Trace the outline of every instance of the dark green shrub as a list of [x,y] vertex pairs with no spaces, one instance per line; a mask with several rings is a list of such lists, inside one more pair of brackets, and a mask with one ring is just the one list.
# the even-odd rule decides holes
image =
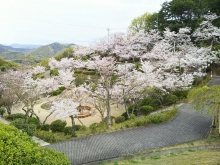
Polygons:
[[81,71],[83,70],[74,70],[74,73],[78,74],[83,72]]
[[24,132],[26,132],[29,136],[33,136],[34,133],[36,129],[36,125],[34,124],[28,124],[23,122],[26,120],[19,118],[17,119],[16,119],[9,124],[12,125]]
[[56,120],[52,122],[50,126],[50,128],[52,131],[53,132],[63,132],[63,130],[67,123],[65,122],[67,121]]
[[35,136],[49,143],[53,143],[58,141],[57,140],[55,134],[51,132],[42,130],[36,130],[35,132]]
[[26,123],[31,124],[35,124],[37,126],[41,125],[40,124],[40,122],[37,118],[33,117],[29,117],[28,120],[28,122]]
[[119,116],[115,118],[115,123],[121,123],[125,121],[125,117],[123,116]]
[[187,98],[187,96],[189,92],[189,90],[176,90],[178,91],[174,91],[173,94],[177,96],[179,100],[181,100]]
[[36,129],[36,125],[34,124],[24,124],[23,128],[21,129],[22,131],[27,133],[29,136],[33,136]]
[[154,99],[147,97],[149,98],[144,98],[141,102],[140,106],[143,106],[148,105],[154,108],[154,109],[158,107],[159,105],[160,107],[160,104],[158,100]]
[[16,119],[9,124],[12,125],[19,129],[23,129],[25,122],[24,124],[25,120],[21,118],[18,118]]
[[152,106],[146,105],[144,107],[143,105],[140,109],[141,113],[145,115],[147,115],[151,113],[153,110],[154,112],[154,108]]
[[88,128],[84,125],[83,124],[80,128],[80,131],[86,131],[87,129]]
[[161,123],[165,121],[165,119],[163,115],[164,114],[158,114],[154,115],[150,115],[149,118],[151,122],[151,123],[156,124],[157,124]]
[[59,75],[58,69],[54,69],[50,70],[50,75],[57,76]]
[[4,115],[6,111],[5,112],[5,108],[0,108],[0,116],[3,116]]
[[42,124],[40,128],[41,130],[48,131],[50,130],[50,125],[48,124]]
[[65,90],[67,88],[64,87],[58,87],[60,88],[50,93],[52,94],[49,95],[56,96],[62,93],[64,89]]
[[130,104],[132,105],[128,106],[128,112],[130,113],[134,112],[136,115],[137,109],[137,105],[135,104]]
[[126,119],[124,120],[128,120],[128,117],[127,112],[125,112],[120,115],[122,116]]
[[96,71],[84,71],[83,74],[90,75],[95,75],[96,73]]
[[51,96],[56,96],[62,93],[62,91],[58,89],[58,90],[51,92]]
[[139,127],[144,125],[144,122],[141,120],[137,120],[136,122],[135,120],[135,124],[138,128]]
[[72,133],[72,127],[68,126],[70,127],[65,127],[63,131],[64,133],[64,135],[71,135]]
[[166,96],[165,99],[166,104],[172,104],[177,102],[178,101],[178,97],[176,95],[170,94]]
[[36,143],[32,140],[32,138],[21,132],[15,128],[9,125],[6,125],[2,123],[0,123],[0,139],[1,153],[5,153],[4,154],[0,154],[0,164],[5,165],[15,165],[13,164],[22,165],[43,165],[47,164],[56,165],[70,165],[70,163],[67,158],[63,153],[55,151],[56,150],[41,147]]
[[94,123],[90,125],[89,128],[90,129],[92,133],[96,133],[98,125],[98,123]]
[[19,113],[15,113],[17,114],[12,114],[7,116],[6,118],[10,120],[14,120],[20,118],[25,119],[25,114]]
[[63,91],[63,90],[67,89],[63,86],[62,86],[58,88],[60,89],[59,90]]
[[81,127],[81,125],[76,125],[74,126],[76,131],[79,131]]
[[136,118],[135,114],[130,114],[130,119],[135,119]]

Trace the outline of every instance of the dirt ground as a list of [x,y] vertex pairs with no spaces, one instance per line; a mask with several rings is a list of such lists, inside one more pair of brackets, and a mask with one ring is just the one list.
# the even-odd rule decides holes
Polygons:
[[[82,118],[80,118],[81,122],[86,126],[88,126],[94,123],[99,123],[101,120],[101,118],[98,111],[95,111],[94,115],[88,117]],[[48,114],[48,110],[42,109],[41,106],[43,104],[47,102],[48,102],[48,100],[46,101],[37,103],[34,107],[34,110],[35,112],[39,117],[41,121],[42,122],[43,122]],[[112,116],[116,117],[121,115],[121,114],[125,112],[125,111],[122,105],[118,105],[118,109],[116,111],[116,104],[112,105],[111,106],[111,116]],[[18,105],[14,107],[12,111],[13,115],[15,113],[24,113],[24,111],[22,109],[22,105]],[[59,118],[55,118],[53,114],[47,119],[46,123],[49,124],[53,121]],[[71,126],[71,119],[69,118],[65,121],[67,122],[67,126]],[[77,118],[75,118],[75,122],[76,124],[80,124],[80,123]],[[54,99],[52,98],[49,101]],[[95,110],[94,108],[91,110]]]

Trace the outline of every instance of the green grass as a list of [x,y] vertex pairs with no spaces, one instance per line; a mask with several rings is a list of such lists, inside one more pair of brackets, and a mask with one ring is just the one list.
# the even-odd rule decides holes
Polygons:
[[42,109],[49,110],[51,106],[51,102],[48,102],[41,105],[41,107]]
[[[182,165],[198,165],[196,164],[203,165],[215,165],[218,163],[220,163],[220,159],[219,154],[220,150],[215,149],[215,150],[208,149],[206,150],[201,150],[192,152],[190,151],[182,152],[174,154],[161,155],[161,156],[148,157],[137,159],[128,160],[122,161],[118,161],[117,164],[120,165],[131,165],[135,164],[142,165],[177,165],[175,164]],[[112,163],[105,163],[105,165],[113,165],[116,163],[114,162]]]

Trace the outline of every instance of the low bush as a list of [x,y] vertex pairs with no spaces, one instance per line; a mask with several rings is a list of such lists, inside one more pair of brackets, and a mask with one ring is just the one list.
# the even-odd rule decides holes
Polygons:
[[3,116],[4,115],[6,111],[5,108],[0,108],[0,116]]
[[17,118],[19,119],[16,119],[9,124],[12,125],[19,129],[22,129],[24,125],[25,120],[21,118]]
[[36,130],[35,132],[35,136],[49,143],[53,143],[58,141],[57,140],[55,134],[54,134],[51,132],[46,131],[42,130]]
[[151,113],[153,110],[154,112],[154,108],[152,106],[146,105],[144,107],[143,105],[140,109],[140,110],[143,115],[147,115]]
[[69,127],[65,127],[63,131],[64,133],[64,135],[71,135],[72,133],[72,127],[68,126]]
[[81,71],[83,70],[74,70],[74,73],[78,74],[83,72]]
[[23,129],[22,127],[22,131],[27,133],[29,136],[33,136],[36,129],[36,125],[34,124],[24,124]]
[[92,133],[96,133],[97,131],[98,123],[94,123],[90,125],[89,128],[90,129]]
[[81,125],[76,125],[74,126],[76,131],[79,131],[81,127]]
[[58,89],[59,90],[56,90],[52,92],[51,91],[51,96],[56,96],[62,93],[62,91]]
[[140,106],[143,106],[147,105],[153,107],[154,109],[160,106],[160,104],[158,100],[147,97],[148,98],[145,98],[141,101]]
[[135,119],[136,118],[135,114],[130,114],[130,119]]
[[60,88],[50,93],[51,96],[56,96],[62,93],[63,91],[64,89],[65,91],[65,87],[58,87]]
[[32,140],[32,138],[21,132],[15,128],[11,126],[0,123],[0,144],[1,148],[0,161],[2,165],[16,164],[29,165],[33,164],[38,165],[52,164],[55,165],[70,165],[70,163],[67,158],[63,153],[55,151],[56,150],[41,147],[36,143]]
[[189,90],[176,90],[178,91],[174,91],[173,94],[177,96],[179,100],[181,100],[187,98],[187,96],[189,92]]
[[86,131],[87,129],[88,128],[84,125],[83,124],[80,128],[80,131]]
[[137,105],[135,104],[130,104],[132,105],[128,106],[128,112],[131,113],[136,113],[137,109]]
[[83,74],[90,75],[95,75],[96,73],[96,71],[92,71],[86,70],[88,71],[84,71]]
[[41,130],[48,131],[50,130],[50,125],[48,124],[42,124],[40,127]]
[[20,118],[25,119],[25,114],[19,113],[15,113],[17,114],[12,114],[7,116],[6,119],[14,121],[13,120]]
[[9,124],[12,125],[17,128],[24,132],[26,132],[29,136],[33,136],[36,129],[36,125],[34,124],[28,124],[23,122],[26,120],[19,118],[17,119],[16,119]]
[[50,130],[52,130],[52,132],[63,132],[63,130],[67,123],[65,122],[67,121],[56,120],[54,121],[50,124]]
[[121,123],[125,121],[125,117],[123,116],[119,116],[115,118],[115,123]]
[[37,118],[33,117],[29,117],[28,120],[28,122],[26,123],[31,124],[35,124],[37,126],[41,125],[40,124],[40,122]]
[[164,122],[165,120],[164,116],[161,114],[156,114],[154,115],[150,115],[149,118],[152,124],[158,124]]
[[172,104],[177,102],[178,101],[178,97],[177,96],[173,94],[170,94],[166,96],[165,99],[166,104]]
[[59,75],[58,69],[54,69],[50,70],[50,75],[57,76]]

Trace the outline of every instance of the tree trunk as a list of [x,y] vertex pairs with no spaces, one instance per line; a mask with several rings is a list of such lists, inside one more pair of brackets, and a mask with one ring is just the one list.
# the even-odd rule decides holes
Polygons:
[[70,136],[75,137],[75,124],[74,117],[72,116],[70,116],[72,125],[72,135]]
[[77,117],[78,121],[82,124],[80,125],[83,125],[82,121],[80,120],[78,116]]
[[110,129],[111,125],[111,113],[110,100],[109,87],[109,83],[111,82],[107,82],[106,92],[107,92],[106,104],[107,110],[107,129]]
[[219,126],[219,136],[220,134],[220,114],[218,118]]
[[[124,104],[125,110],[127,114],[128,119],[130,119],[130,116],[128,111],[125,97],[122,99],[124,100]],[[124,87],[123,89],[123,96],[125,96]]]
[[43,124],[45,124],[47,119],[49,119],[47,118],[53,114],[53,112],[50,113],[50,114],[46,116],[45,121],[44,119]]

